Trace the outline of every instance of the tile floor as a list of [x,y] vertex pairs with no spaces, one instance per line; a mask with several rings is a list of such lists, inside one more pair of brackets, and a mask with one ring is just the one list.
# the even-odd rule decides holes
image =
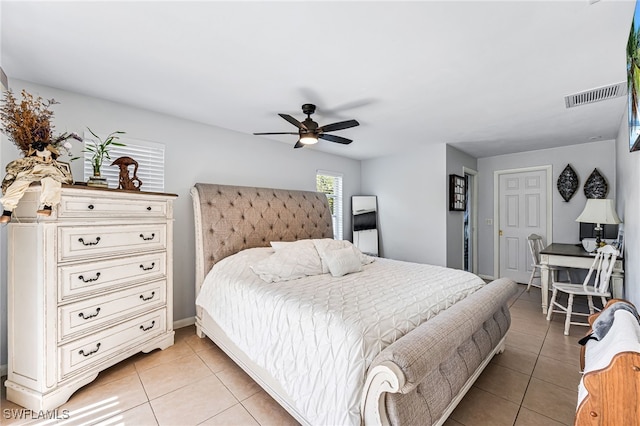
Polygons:
[[[59,418],[68,409],[69,417],[58,422],[67,425],[227,425],[288,425],[297,423],[208,339],[200,339],[196,336],[194,326],[176,330],[176,344],[166,350],[137,355],[101,373],[95,381],[76,392],[69,401],[58,410]],[[495,357],[447,421],[445,426],[556,425],[572,425],[577,397],[577,385],[579,381],[579,348],[577,341],[586,331],[585,327],[572,326],[571,336],[563,336],[563,317],[557,313],[549,324],[543,317],[540,306],[540,289],[532,289],[529,293],[521,286],[511,303],[512,325],[507,338],[507,347],[504,353]],[[2,390],[0,424],[51,424],[55,421],[29,420],[11,418],[12,409],[22,408],[6,400],[4,384]]]

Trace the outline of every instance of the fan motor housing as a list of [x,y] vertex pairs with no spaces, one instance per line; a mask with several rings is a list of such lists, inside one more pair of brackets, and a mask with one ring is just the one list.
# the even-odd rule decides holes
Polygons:
[[317,107],[313,104],[303,104],[302,106],[302,110],[304,114],[310,115],[314,113],[316,108]]

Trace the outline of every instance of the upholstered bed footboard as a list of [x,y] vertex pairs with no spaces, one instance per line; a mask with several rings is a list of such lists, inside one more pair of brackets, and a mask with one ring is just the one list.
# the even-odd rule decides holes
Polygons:
[[507,303],[517,290],[516,283],[508,279],[500,279],[492,282],[414,330],[388,347],[379,354],[371,365],[363,396],[362,408],[365,424],[389,423],[395,425],[428,424],[440,424],[445,420],[495,353],[503,349],[505,336],[510,325],[510,316]]

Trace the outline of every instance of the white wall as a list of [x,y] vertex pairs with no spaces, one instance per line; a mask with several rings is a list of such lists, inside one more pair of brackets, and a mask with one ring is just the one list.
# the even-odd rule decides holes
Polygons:
[[[340,172],[344,177],[345,222],[344,229],[350,229],[350,196],[360,193],[360,162],[306,148],[294,150],[291,145],[231,131],[81,95],[10,79],[10,87],[16,95],[24,88],[34,95],[39,95],[46,99],[55,98],[60,104],[53,107],[56,132],[72,131],[82,133],[88,126],[96,132],[105,134],[117,130],[127,131],[126,137],[165,143],[166,150],[165,192],[179,194],[175,204],[174,247],[174,320],[190,318],[195,314],[194,277],[194,231],[192,206],[189,190],[194,183],[201,182],[309,190],[315,190],[315,175],[317,169]],[[4,171],[5,164],[20,155],[11,142],[1,145]],[[71,164],[75,180],[83,180],[80,161]],[[0,357],[0,365],[6,364],[6,335],[2,335],[3,352]],[[0,291],[6,292],[6,268],[2,269]],[[1,312],[3,325],[6,320],[6,303]],[[80,151],[79,143],[73,142]]]
[[446,228],[447,203],[446,146],[443,144],[429,145],[408,153],[362,161],[362,193],[378,196],[378,212],[381,255],[393,259],[446,266],[447,261],[446,250],[447,239]]
[[[482,158],[478,159],[479,184],[478,217],[478,274],[494,278],[494,255],[493,251],[494,233],[498,231],[495,225],[487,225],[487,219],[494,220],[494,171],[548,165],[552,166],[553,197],[552,198],[553,242],[568,243],[579,243],[579,224],[575,220],[583,210],[586,200],[583,190],[584,183],[595,167],[606,179],[609,186],[608,198],[616,198],[616,168],[615,141],[611,140],[572,145],[564,147]],[[571,164],[579,178],[579,188],[569,202],[565,202],[558,192],[556,183],[559,175],[567,164]]]
[[463,228],[464,212],[460,211],[448,211],[448,175],[455,174],[464,177],[464,167],[477,171],[477,159],[451,146],[447,145],[446,152],[446,168],[447,190],[447,262],[446,266],[458,269],[464,269],[463,258]]
[[621,122],[616,143],[617,178],[617,212],[624,223],[625,239],[625,267],[624,297],[636,305],[640,307],[640,266],[637,261],[637,257],[640,252],[640,152],[629,152],[629,139],[628,119],[626,113]]

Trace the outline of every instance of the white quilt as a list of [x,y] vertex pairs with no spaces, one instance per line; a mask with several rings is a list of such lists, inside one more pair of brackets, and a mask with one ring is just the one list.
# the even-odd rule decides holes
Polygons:
[[242,251],[217,263],[206,278],[195,303],[203,307],[233,341],[259,365],[266,369],[279,381],[308,421],[315,425],[360,425],[359,404],[367,370],[374,357],[383,349],[419,325],[483,286],[484,280],[467,272],[435,266],[381,259],[362,267],[362,271],[335,278],[328,273],[284,282],[265,283],[248,267],[274,253],[269,247]]

